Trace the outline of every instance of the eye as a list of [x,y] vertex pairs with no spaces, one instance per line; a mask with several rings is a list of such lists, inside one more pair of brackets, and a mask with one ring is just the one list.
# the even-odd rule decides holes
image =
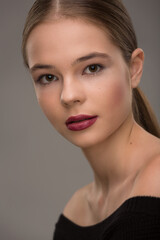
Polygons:
[[103,69],[103,66],[98,64],[94,64],[90,65],[86,68],[84,72],[87,74],[93,74],[97,73]]
[[53,81],[56,81],[57,79],[58,78],[54,75],[50,74],[44,74],[46,75],[42,75],[38,78],[37,82],[42,85],[44,85],[48,84]]

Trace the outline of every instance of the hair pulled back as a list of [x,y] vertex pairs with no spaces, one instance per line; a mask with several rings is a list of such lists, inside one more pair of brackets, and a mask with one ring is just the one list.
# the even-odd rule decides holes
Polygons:
[[[88,21],[98,26],[104,30],[109,36],[112,42],[118,47],[119,47],[127,64],[129,64],[131,57],[132,53],[137,47],[137,41],[134,29],[130,18],[126,9],[123,4],[121,0],[36,0],[29,12],[26,21],[23,33],[22,50],[25,65],[28,67],[28,64],[26,50],[26,44],[29,36],[31,32],[36,26],[44,21],[50,16],[52,16],[52,19],[67,18],[80,18]],[[156,136],[160,138],[160,131],[157,119],[150,105],[142,91],[139,87],[132,89],[132,104],[133,114],[135,121],[147,131]]]

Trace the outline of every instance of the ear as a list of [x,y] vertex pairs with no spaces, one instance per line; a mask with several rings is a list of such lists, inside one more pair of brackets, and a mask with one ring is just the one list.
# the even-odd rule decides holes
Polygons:
[[131,86],[132,88],[136,88],[140,82],[141,77],[143,72],[144,54],[143,50],[139,48],[138,48],[134,50],[131,57],[130,66],[130,72],[131,82]]

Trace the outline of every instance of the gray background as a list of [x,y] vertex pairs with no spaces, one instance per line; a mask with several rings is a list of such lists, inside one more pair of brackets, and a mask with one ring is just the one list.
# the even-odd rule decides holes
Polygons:
[[[0,38],[0,123],[0,240],[51,240],[53,235],[54,225],[58,217],[66,203],[75,190],[92,181],[92,172],[80,149],[70,143],[57,133],[43,114],[37,102],[34,91],[31,78],[23,65],[20,48],[21,44],[21,35],[26,15],[34,0],[1,0],[0,15],[0,27],[1,31]],[[125,0],[124,2],[132,18],[138,38],[139,46],[143,48],[145,52],[145,61],[143,77],[141,81],[140,86],[148,98],[159,121],[160,119],[160,113],[159,109],[160,103],[159,93],[160,87],[160,67],[159,63],[160,49],[159,45],[160,41],[160,0]]]

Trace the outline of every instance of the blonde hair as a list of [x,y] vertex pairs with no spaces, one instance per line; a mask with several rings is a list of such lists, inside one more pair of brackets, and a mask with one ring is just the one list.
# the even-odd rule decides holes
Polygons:
[[[28,67],[28,64],[26,52],[26,45],[28,37],[31,32],[35,27],[46,19],[51,12],[53,17],[76,18],[82,18],[95,24],[104,29],[109,35],[113,43],[120,48],[121,51],[126,62],[129,64],[131,57],[132,53],[137,47],[137,41],[134,29],[130,18],[121,0],[36,0],[29,12],[26,21],[23,33],[22,50],[25,65]],[[160,138],[160,130],[158,122],[154,113],[147,99],[141,89],[139,87],[132,89],[132,106],[133,114],[135,121],[147,131],[155,136]]]

